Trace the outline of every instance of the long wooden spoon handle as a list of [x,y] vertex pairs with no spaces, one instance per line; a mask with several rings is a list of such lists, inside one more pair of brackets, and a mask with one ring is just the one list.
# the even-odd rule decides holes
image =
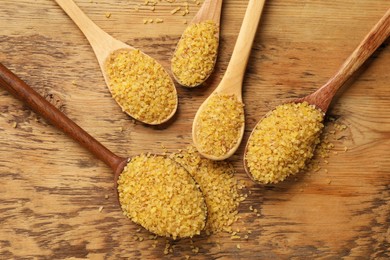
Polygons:
[[[361,66],[373,53],[390,35],[390,10],[389,8],[385,14],[369,32],[359,45],[341,66],[337,72],[328,82],[315,92],[311,95],[324,99],[323,100],[315,102],[319,108],[326,112],[333,97],[336,93],[339,88],[345,83],[352,74],[358,70]],[[312,98],[309,95],[308,98]]]
[[125,159],[118,156],[113,153],[96,140],[49,102],[40,95],[17,76],[0,63],[0,86],[25,103],[34,111],[42,116],[54,125],[87,149],[97,157],[111,167],[115,172]]
[[[86,37],[90,43],[98,59],[99,63],[104,62],[103,58],[107,57],[111,51],[111,46],[116,45],[121,45],[122,43],[117,40],[104,31],[93,22],[74,2],[73,0],[55,0],[55,1],[75,23],[83,33]],[[128,46],[123,44],[124,48]]]
[[234,82],[238,85],[242,84],[243,79],[250,53],[256,33],[262,12],[264,6],[265,0],[249,0],[249,2],[246,11],[236,43],[227,69],[223,79],[229,82]]

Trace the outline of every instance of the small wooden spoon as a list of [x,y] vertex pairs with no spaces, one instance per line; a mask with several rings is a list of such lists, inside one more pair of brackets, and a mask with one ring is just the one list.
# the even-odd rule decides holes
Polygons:
[[[222,4],[223,0],[205,0],[201,7],[197,13],[189,24],[189,26],[199,23],[207,21],[213,21],[217,26],[218,31],[215,35],[219,43],[220,31],[220,20],[221,16]],[[181,85],[185,87],[195,87],[200,85],[209,78],[212,73],[213,69],[210,70],[207,75],[203,78],[202,82],[199,82],[195,84],[188,84],[180,80],[175,74],[173,69],[171,69],[173,73],[172,74],[175,80]],[[214,67],[217,59],[217,55],[215,55],[214,62]],[[183,33],[180,40],[183,38]],[[177,48],[176,46],[175,53],[176,53]]]
[[[109,78],[106,71],[106,60],[111,54],[119,50],[136,50],[135,48],[124,43],[114,38],[100,28],[92,21],[85,14],[72,0],[55,0],[56,2],[76,24],[86,37],[94,51],[98,61],[107,86],[112,94],[113,93]],[[169,120],[175,113],[177,109],[177,100],[176,105],[171,114],[168,115],[164,120],[157,122],[146,122],[139,118],[130,111],[127,111],[122,104],[118,103],[122,110],[135,119],[147,124],[154,125],[163,123]],[[176,89],[171,78],[168,76],[170,78],[172,89],[177,99]],[[132,94],[137,96],[138,92]],[[163,73],[167,73],[165,69]],[[147,54],[143,53],[142,54],[147,56]]]
[[238,101],[242,103],[242,84],[247,63],[260,19],[264,5],[265,0],[250,0],[248,4],[241,28],[229,63],[225,73],[217,88],[211,94],[202,104],[195,115],[192,128],[192,135],[194,144],[200,153],[205,157],[214,160],[223,160],[233,155],[240,145],[244,132],[245,126],[244,122],[241,128],[240,135],[234,147],[233,147],[222,156],[214,156],[206,154],[200,150],[196,136],[197,126],[200,113],[207,105],[211,97],[215,94],[232,95],[236,96]]
[[[324,85],[314,92],[304,97],[293,100],[291,103],[301,103],[306,101],[310,104],[314,105],[325,114],[327,111],[332,100],[337,92],[343,85],[361,66],[372,54],[390,35],[390,8],[385,14],[369,32],[359,45],[340,67],[333,77],[330,78]],[[244,168],[249,177],[253,180],[253,178],[248,168],[245,157],[248,148],[248,144],[257,126],[263,120],[260,120],[252,132],[247,143],[244,154]],[[271,112],[269,112],[262,118],[264,118]]]
[[[34,111],[42,116],[55,126],[92,153],[99,159],[108,165],[114,171],[114,183],[118,196],[117,182],[120,175],[130,160],[129,158],[120,157],[109,150],[85,131],[49,102],[3,65],[0,62],[0,86],[25,103]],[[193,190],[198,190],[201,194],[199,187]],[[198,187],[195,181],[194,181],[194,186]],[[205,223],[207,215],[205,215],[204,223]],[[182,167],[179,163],[178,167]],[[205,203],[203,208],[206,208]],[[119,195],[118,197],[118,203],[119,201]],[[180,186],[181,182],[178,183]]]

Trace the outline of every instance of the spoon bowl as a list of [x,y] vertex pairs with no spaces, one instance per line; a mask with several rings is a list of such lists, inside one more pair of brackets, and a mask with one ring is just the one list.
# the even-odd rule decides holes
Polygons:
[[[134,206],[134,201],[142,206],[139,211],[145,216],[134,221],[157,235],[177,237],[190,237],[199,233],[205,226],[207,211],[204,197],[195,181],[185,168],[166,156],[158,155],[143,155],[127,158],[116,155],[100,143],[50,103],[4,66],[0,62],[0,86],[25,103],[33,110],[42,116],[105,163],[114,171],[114,184],[122,210],[131,218],[127,204],[122,204],[121,200],[130,201]],[[171,209],[172,214],[161,215],[154,205],[163,205]],[[139,165],[151,168],[146,176],[142,167],[136,167]],[[128,188],[134,196],[126,199]],[[154,182],[161,174],[165,175],[160,182]],[[176,203],[170,200],[171,196],[176,196]],[[160,223],[171,223],[170,227],[164,226]],[[187,219],[192,222],[184,223],[182,219]],[[136,175],[133,182],[128,178]],[[146,182],[147,187],[141,185]],[[167,164],[170,169],[165,169]],[[188,226],[182,227],[183,223]],[[137,211],[131,207],[130,210]],[[142,162],[137,164],[137,160]]]
[[[287,103],[301,103],[306,102],[309,104],[314,106],[322,112],[324,117],[326,112],[327,112],[332,101],[337,92],[343,85],[362,65],[373,53],[390,35],[390,8],[385,14],[369,32],[366,36],[353,52],[340,67],[333,77],[332,77],[321,87],[316,91],[304,97],[287,102]],[[249,144],[254,135],[254,133],[258,127],[275,109],[267,113],[256,125],[250,135],[244,152],[244,168],[249,178],[255,181],[248,166],[246,155],[247,155]],[[314,144],[313,151],[315,148]]]
[[[213,72],[217,58],[220,33],[220,20],[223,0],[205,0],[201,7],[188,26],[182,35],[175,49],[172,60],[171,69],[174,79],[182,86],[191,88],[203,84]],[[202,56],[198,59],[194,60],[194,56],[198,56]],[[201,44],[206,42],[208,43],[202,46]],[[203,32],[198,35],[199,30]],[[187,79],[188,75],[192,79]]]
[[[56,2],[76,24],[86,37],[94,51],[106,83],[109,90],[115,100],[125,113],[137,120],[147,124],[154,125],[161,124],[168,121],[176,112],[178,104],[177,92],[173,82],[170,76],[160,64],[151,57],[135,48],[120,41],[111,36],[100,28],[86,16],[86,14],[71,0],[55,0]],[[159,91],[146,89],[144,82],[139,82],[143,86],[136,91],[135,90],[130,93],[126,93],[127,97],[120,99],[113,86],[116,80],[110,78],[108,71],[108,62],[119,52],[137,53],[137,56],[141,57],[142,62],[146,61],[158,68],[158,72],[166,79],[166,84],[169,91],[169,95],[174,103],[174,105],[168,104],[170,106],[162,105],[163,108],[169,107],[171,109],[165,113],[163,118],[159,118],[155,120],[148,118],[141,113],[139,113],[133,108],[128,106],[126,103],[145,98],[145,96],[141,96],[140,90],[145,89],[146,94],[152,101],[158,98]],[[141,62],[138,59],[135,63],[123,67],[130,72],[137,73],[137,63]],[[143,107],[142,111],[147,108],[152,109],[150,104],[146,103],[141,103]],[[126,86],[127,91],[130,88]],[[141,68],[140,70],[146,71]]]
[[[196,134],[199,130],[200,118],[203,111],[208,105],[213,95],[226,95],[233,96],[236,100],[238,102],[242,103],[242,84],[249,56],[261,16],[265,1],[266,0],[250,0],[248,4],[241,28],[228,66],[224,75],[220,83],[210,96],[202,103],[195,116],[192,128],[192,135],[194,144],[200,154],[207,158],[214,160],[223,160],[228,158],[236,152],[241,142],[244,133],[245,125],[245,121],[243,120],[239,129],[236,141],[233,146],[221,155],[215,155],[205,152],[200,145]],[[242,110],[242,115],[244,114]]]

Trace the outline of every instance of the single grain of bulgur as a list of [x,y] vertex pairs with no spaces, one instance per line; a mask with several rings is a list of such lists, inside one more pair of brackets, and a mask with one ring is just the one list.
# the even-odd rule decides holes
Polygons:
[[108,79],[110,89],[114,98],[119,104],[123,110],[134,118],[148,124],[158,124],[167,120],[173,115],[177,107],[177,93],[174,85],[170,77],[161,65],[152,58],[138,50],[123,49],[112,53],[106,62],[106,72]]
[[192,24],[187,27],[178,43],[171,62],[171,66],[173,74],[180,84],[190,87],[194,87],[199,85],[207,79],[213,70],[218,50],[218,25],[212,21],[206,21],[204,22]]
[[218,157],[223,156],[229,152],[241,139],[243,133],[242,129],[244,126],[244,104],[238,100],[235,95],[217,94],[212,94],[212,95],[205,106],[200,112],[194,126],[194,138],[197,144],[197,149],[203,154]]
[[118,190],[121,207],[125,215],[135,222],[157,235],[171,237],[175,239],[178,237],[191,237],[198,234],[204,228],[206,219],[206,207],[204,198],[198,186],[188,172],[176,162],[163,156],[151,155],[139,155],[131,159],[119,177],[118,182]]
[[245,161],[250,173],[255,180],[265,184],[270,183],[276,183],[284,180],[287,176],[296,174],[305,167],[308,160],[312,158],[315,147],[320,141],[320,134],[324,126],[322,122],[324,117],[322,112],[306,102],[301,103],[290,103],[281,105],[276,108],[258,124],[248,140],[247,151],[245,155]]

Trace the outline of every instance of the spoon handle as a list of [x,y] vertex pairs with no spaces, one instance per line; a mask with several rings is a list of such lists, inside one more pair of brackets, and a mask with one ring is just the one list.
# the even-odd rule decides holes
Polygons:
[[191,23],[197,23],[208,20],[211,20],[218,24],[220,23],[221,12],[222,4],[223,0],[205,0],[197,13],[194,17]]
[[117,40],[97,26],[74,2],[73,0],[54,0],[65,12],[73,21],[79,28],[83,33],[89,42],[93,49],[101,66],[104,62],[104,58],[108,56],[112,50],[112,46],[124,48],[128,48],[129,46]]
[[126,159],[118,156],[113,153],[86,132],[59,110],[49,102],[3,65],[0,62],[0,86],[25,103],[34,111],[39,114],[76,141],[108,165],[116,172],[118,168]]
[[[243,79],[250,53],[256,33],[262,12],[266,0],[249,0],[249,2],[246,11],[236,43],[227,69],[223,78],[223,81],[230,82],[230,83],[226,85],[242,85]],[[241,97],[241,89],[239,89],[239,94]],[[223,86],[226,84],[219,84]]]
[[326,112],[333,98],[337,91],[348,79],[353,73],[357,71],[360,67],[372,54],[390,35],[390,10],[389,8],[385,14],[369,32],[359,45],[341,66],[334,76],[324,85],[315,92],[307,97],[308,102],[316,104],[323,112]]

